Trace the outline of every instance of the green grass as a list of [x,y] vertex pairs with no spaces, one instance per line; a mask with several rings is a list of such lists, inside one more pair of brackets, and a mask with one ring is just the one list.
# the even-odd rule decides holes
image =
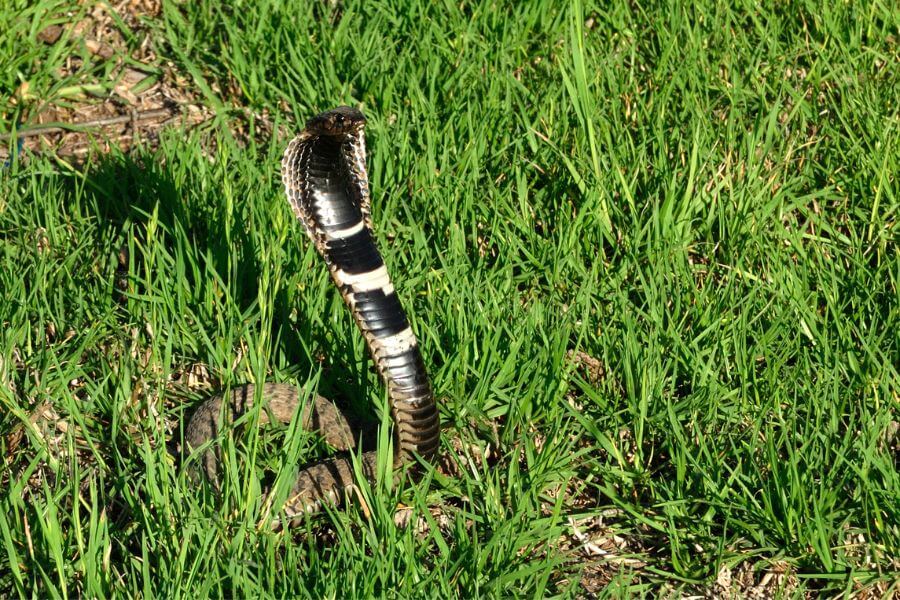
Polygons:
[[[234,8],[199,0],[175,5],[147,24],[160,62],[183,72],[217,117],[192,131],[165,130],[158,148],[99,156],[77,171],[45,154],[11,162],[0,173],[0,486],[0,596],[457,596],[632,595],[707,590],[723,567],[786,570],[797,580],[781,594],[897,589],[900,549],[898,450],[900,335],[898,211],[900,204],[900,11],[889,2],[734,2],[625,4],[347,1],[335,13],[324,3],[236,2]],[[199,364],[223,387],[261,380],[297,381],[361,407],[382,405],[384,393],[338,294],[283,199],[278,166],[285,141],[256,134],[261,113],[292,132],[313,113],[343,103],[361,105],[368,117],[369,166],[377,237],[420,340],[441,406],[445,456],[460,472],[429,472],[422,484],[369,489],[371,518],[355,506],[286,533],[259,527],[264,468],[282,483],[319,448],[308,436],[247,435],[230,445],[231,467],[221,498],[194,487],[171,456],[190,410],[212,392],[189,384]],[[39,43],[35,35],[52,22],[68,22],[65,3],[20,1],[0,14],[0,122],[6,132],[43,102],[63,102],[74,85],[105,84],[106,65],[91,63],[62,80],[57,70],[81,42]],[[596,525],[590,535],[626,540],[614,554],[639,561],[623,564],[584,555],[569,520]],[[128,303],[115,302],[116,255],[124,242],[130,250]],[[393,525],[398,500],[429,525],[425,532]],[[578,351],[601,361],[604,372],[590,374],[571,359]],[[250,128],[246,144],[231,133],[240,124]],[[14,94],[28,80],[28,97]]]

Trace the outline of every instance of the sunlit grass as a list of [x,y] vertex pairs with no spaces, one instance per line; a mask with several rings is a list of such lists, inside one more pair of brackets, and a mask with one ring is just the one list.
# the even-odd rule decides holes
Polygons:
[[[440,596],[657,595],[665,584],[692,594],[712,585],[723,568],[785,571],[795,579],[781,592],[848,591],[896,580],[900,548],[900,478],[898,472],[899,260],[896,229],[900,143],[897,102],[900,16],[886,4],[725,6],[720,3],[627,5],[358,2],[300,4],[198,2],[170,4],[151,26],[157,51],[189,78],[217,117],[191,132],[167,130],[157,149],[105,156],[74,172],[46,156],[11,162],[0,174],[0,448],[4,461],[0,507],[0,595]],[[382,404],[384,393],[344,305],[283,199],[278,165],[286,140],[259,135],[240,142],[232,128],[265,118],[290,131],[317,111],[345,103],[361,105],[368,118],[369,165],[377,237],[423,348],[441,406],[446,464],[415,486],[366,488],[369,516],[357,505],[285,534],[262,528],[261,480],[311,459],[320,447],[313,439],[248,432],[228,448],[231,462],[221,497],[194,486],[173,457],[189,410],[213,391],[197,384],[208,379],[223,387],[264,379],[305,383],[362,411]],[[52,3],[44,10],[4,9],[0,22],[28,26],[33,34],[16,43],[0,35],[0,56],[12,66],[0,83],[3,130],[28,115],[14,92],[26,78],[38,98],[73,82],[53,79],[62,58],[32,35],[65,13]],[[119,247],[129,248],[129,293],[120,305],[114,285]],[[586,550],[572,523],[598,543],[612,540],[611,561]],[[397,502],[413,508],[412,527],[394,525]]]

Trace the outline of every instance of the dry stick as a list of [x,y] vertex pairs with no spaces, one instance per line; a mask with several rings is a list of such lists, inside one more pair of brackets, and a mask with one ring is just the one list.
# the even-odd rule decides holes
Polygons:
[[76,132],[84,129],[97,128],[109,125],[149,120],[173,115],[170,109],[155,109],[152,110],[114,117],[76,123],[66,124],[62,126],[56,125],[43,125],[19,130],[14,133],[8,133],[0,134],[0,141],[23,137],[27,137],[50,133],[67,132]]

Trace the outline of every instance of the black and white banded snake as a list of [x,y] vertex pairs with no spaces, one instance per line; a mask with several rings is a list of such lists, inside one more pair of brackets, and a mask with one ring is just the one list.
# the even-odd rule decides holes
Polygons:
[[[361,111],[348,107],[339,107],[310,118],[302,132],[289,144],[282,160],[282,179],[289,204],[329,269],[332,278],[363,335],[378,372],[387,387],[394,429],[394,468],[413,462],[416,455],[427,461],[435,455],[439,444],[439,416],[430,383],[416,340],[377,247],[372,228],[364,135],[365,119]],[[319,511],[325,502],[336,506],[355,485],[352,464],[348,456],[338,456],[300,469],[282,512],[288,520],[298,520],[302,515]],[[257,392],[252,384],[206,400],[193,414],[184,431],[188,447],[194,449],[206,446],[199,458],[200,469],[214,482],[219,466],[218,450],[207,443],[218,438],[224,419],[235,419],[251,407]],[[329,444],[339,449],[351,449],[355,443],[348,421],[336,407],[321,396],[311,399],[301,419],[305,428],[318,430]],[[304,395],[294,385],[266,383],[261,395],[268,410],[260,412],[260,421],[276,420],[289,423]],[[362,453],[361,468],[367,479],[374,480],[377,452]]]

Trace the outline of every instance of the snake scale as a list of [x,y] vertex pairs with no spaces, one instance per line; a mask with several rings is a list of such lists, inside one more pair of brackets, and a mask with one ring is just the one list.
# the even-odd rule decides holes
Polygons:
[[[413,462],[415,455],[429,461],[439,446],[439,417],[426,369],[416,340],[377,247],[372,227],[364,134],[366,121],[361,111],[350,107],[339,107],[313,117],[287,147],[282,162],[282,180],[290,206],[329,269],[332,278],[361,331],[378,372],[387,387],[394,429],[394,468]],[[288,520],[298,521],[303,515],[320,511],[324,502],[336,507],[354,487],[352,464],[347,456],[339,456],[304,467],[298,474],[283,510]],[[196,449],[207,444],[199,458],[201,472],[214,482],[219,466],[218,451],[207,442],[216,439],[225,423],[250,409],[257,393],[252,384],[206,400],[193,414],[184,433],[189,448]],[[347,451],[356,444],[349,422],[333,404],[318,395],[305,407],[301,418],[303,427],[319,431],[330,445]],[[260,412],[260,421],[291,421],[304,395],[294,385],[265,383],[261,395],[269,410]],[[376,451],[362,454],[361,469],[370,482],[375,478]]]

